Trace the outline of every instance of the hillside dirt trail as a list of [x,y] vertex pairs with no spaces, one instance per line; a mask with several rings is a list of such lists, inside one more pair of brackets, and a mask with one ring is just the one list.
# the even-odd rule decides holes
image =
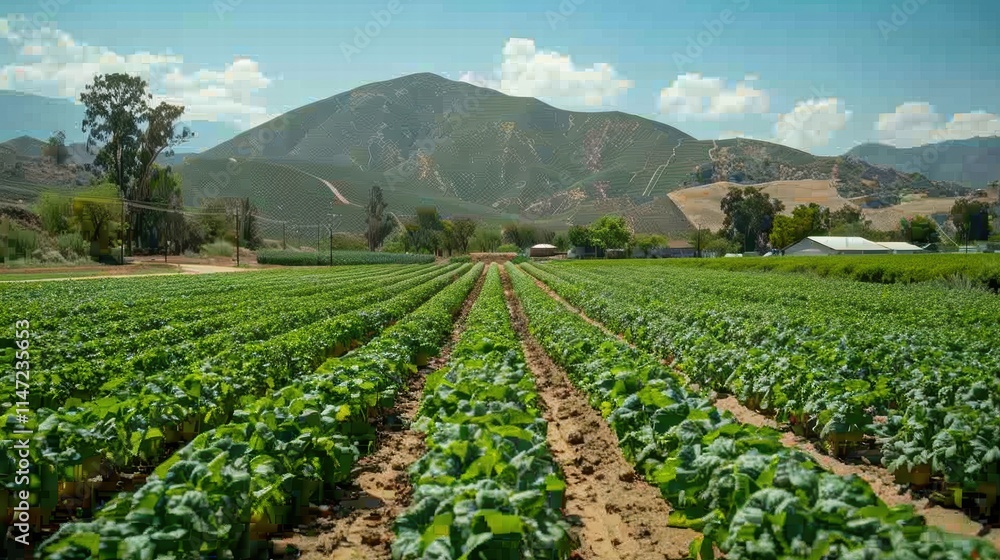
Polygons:
[[478,279],[458,315],[450,338],[438,356],[411,378],[405,390],[397,396],[396,406],[386,414],[377,428],[377,448],[375,452],[361,458],[354,470],[352,483],[328,510],[328,516],[319,519],[313,527],[298,528],[293,536],[274,540],[272,549],[276,558],[286,557],[304,560],[390,560],[395,519],[409,507],[412,490],[407,469],[425,453],[425,435],[410,428],[421,403],[426,375],[446,365],[454,345],[464,331],[466,319],[481,290],[488,269],[484,267],[483,273]]
[[344,205],[360,206],[360,205],[352,202],[342,195],[336,187],[331,182],[316,175],[288,165],[282,164],[273,164],[281,166],[311,177],[325,185],[335,197],[339,204]]
[[[799,449],[814,458],[820,466],[832,473],[843,476],[854,474],[866,481],[878,497],[889,506],[908,504],[913,506],[916,512],[926,518],[927,524],[955,534],[974,537],[979,536],[1000,549],[1000,529],[993,529],[972,519],[962,511],[937,505],[926,498],[915,496],[895,484],[892,474],[883,467],[876,465],[846,463],[825,453],[812,441],[795,435],[772,419],[742,405],[734,396],[721,395],[712,402],[719,410],[729,411],[741,423],[762,427],[767,426],[782,432],[782,442],[786,447]],[[586,321],[634,348],[638,348],[599,322],[587,316],[585,312],[565,300],[541,280],[532,277],[536,284],[547,294]],[[698,390],[698,385],[688,382],[689,386]],[[665,365],[670,365],[670,360],[659,360]],[[683,373],[678,371],[679,376],[686,378]]]
[[573,557],[585,560],[655,560],[688,558],[689,543],[700,535],[691,530],[668,527],[666,521],[671,509],[657,489],[638,477],[620,452],[617,438],[600,415],[571,383],[566,374],[549,357],[528,330],[528,322],[520,302],[513,293],[506,270],[501,268],[505,294],[515,330],[521,339],[526,362],[535,379],[544,417],[548,424],[547,441],[553,456],[562,469],[567,483],[564,510],[581,545]]

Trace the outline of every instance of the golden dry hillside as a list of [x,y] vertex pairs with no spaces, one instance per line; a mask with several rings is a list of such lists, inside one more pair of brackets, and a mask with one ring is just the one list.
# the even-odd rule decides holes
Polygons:
[[[720,207],[721,201],[731,187],[746,187],[735,183],[721,182],[708,185],[687,188],[672,192],[668,196],[695,226],[716,230],[722,226],[725,217]],[[767,194],[782,201],[785,206],[784,214],[789,214],[797,205],[815,203],[836,210],[848,205],[857,207],[854,202],[839,195],[836,189],[827,180],[801,180],[797,181],[785,181],[759,184]],[[941,197],[915,197],[893,206],[884,208],[865,208],[862,212],[876,230],[893,230],[899,228],[900,220],[920,215],[948,214],[956,199]],[[991,196],[989,200],[995,200],[996,196]]]
[[[687,188],[675,191],[668,195],[694,225],[715,230],[722,227],[724,216],[719,204],[730,188],[746,186],[727,182],[721,182],[708,185]],[[767,194],[782,201],[786,208],[785,213],[790,214],[795,205],[815,203],[835,210],[852,203],[838,194],[836,189],[829,180],[801,180],[797,181],[784,181],[758,184]]]

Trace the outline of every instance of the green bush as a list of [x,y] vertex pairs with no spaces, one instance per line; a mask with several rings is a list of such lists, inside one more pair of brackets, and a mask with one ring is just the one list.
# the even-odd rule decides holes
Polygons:
[[13,260],[20,258],[32,257],[36,259],[42,255],[39,253],[37,257],[33,256],[40,248],[44,239],[42,235],[35,231],[28,229],[22,228],[13,223],[8,221],[7,224],[6,244],[0,243],[0,262],[8,259]]
[[[431,255],[421,255],[379,252],[357,251],[333,251],[333,265],[384,264],[413,264],[434,262],[435,258]],[[257,262],[261,264],[271,264],[289,266],[318,266],[330,264],[330,254],[326,252],[302,252],[271,250],[262,250],[257,253]]]
[[202,246],[201,251],[204,255],[215,257],[233,257],[235,253],[235,246],[227,241],[219,240]]
[[56,238],[56,244],[59,252],[68,259],[87,255],[88,251],[88,244],[79,233],[73,232],[60,235]]
[[449,263],[471,263],[471,257],[467,255],[461,256],[454,256],[449,259]]
[[523,256],[518,255],[520,256],[515,257],[510,261],[515,264],[519,264],[529,262],[532,260],[528,258]]
[[497,252],[502,253],[516,253],[520,252],[520,248],[513,244],[504,244],[497,247]]

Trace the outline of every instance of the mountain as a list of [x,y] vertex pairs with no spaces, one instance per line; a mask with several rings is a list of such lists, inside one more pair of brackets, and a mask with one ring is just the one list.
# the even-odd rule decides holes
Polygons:
[[42,155],[42,150],[47,143],[29,136],[25,135],[0,143],[0,144],[14,150],[17,156],[21,158],[40,158]]
[[881,144],[863,144],[852,149],[847,155],[874,165],[890,167],[905,173],[920,173],[933,180],[955,182],[972,188],[983,188],[991,182],[1000,179],[1000,137],[980,137],[971,139],[951,141],[904,149]]
[[61,130],[65,132],[69,143],[86,140],[80,129],[84,116],[84,107],[65,99],[51,98],[0,89],[0,138],[12,138],[24,136],[47,139],[56,131]]
[[725,181],[743,184],[839,178],[835,186],[842,196],[884,200],[891,204],[910,191],[945,197],[963,191],[962,186],[934,182],[871,165],[854,158],[819,157],[784,146],[748,139],[700,141],[669,125],[619,112],[576,112],[560,110],[535,99],[511,96],[432,74],[417,74],[364,86],[299,108],[191,158],[179,166],[188,205],[215,196],[249,196],[262,214],[274,219],[264,237],[281,231],[280,220],[315,228],[333,221],[343,229],[360,230],[371,184],[382,184],[391,212],[411,215],[416,207],[434,205],[445,216],[472,216],[493,224],[519,219],[559,230],[611,212],[624,214],[640,230],[669,233],[691,230],[691,223],[666,195],[680,188]]

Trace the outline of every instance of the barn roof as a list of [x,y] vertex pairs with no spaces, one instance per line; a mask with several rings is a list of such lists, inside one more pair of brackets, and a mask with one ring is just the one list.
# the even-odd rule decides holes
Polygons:
[[531,247],[531,249],[557,249],[557,247],[553,245],[549,244],[536,244]]
[[878,244],[895,251],[924,251],[921,247],[904,242],[881,242]]
[[885,251],[887,247],[860,237],[813,236],[809,236],[808,239],[834,250],[841,251]]

